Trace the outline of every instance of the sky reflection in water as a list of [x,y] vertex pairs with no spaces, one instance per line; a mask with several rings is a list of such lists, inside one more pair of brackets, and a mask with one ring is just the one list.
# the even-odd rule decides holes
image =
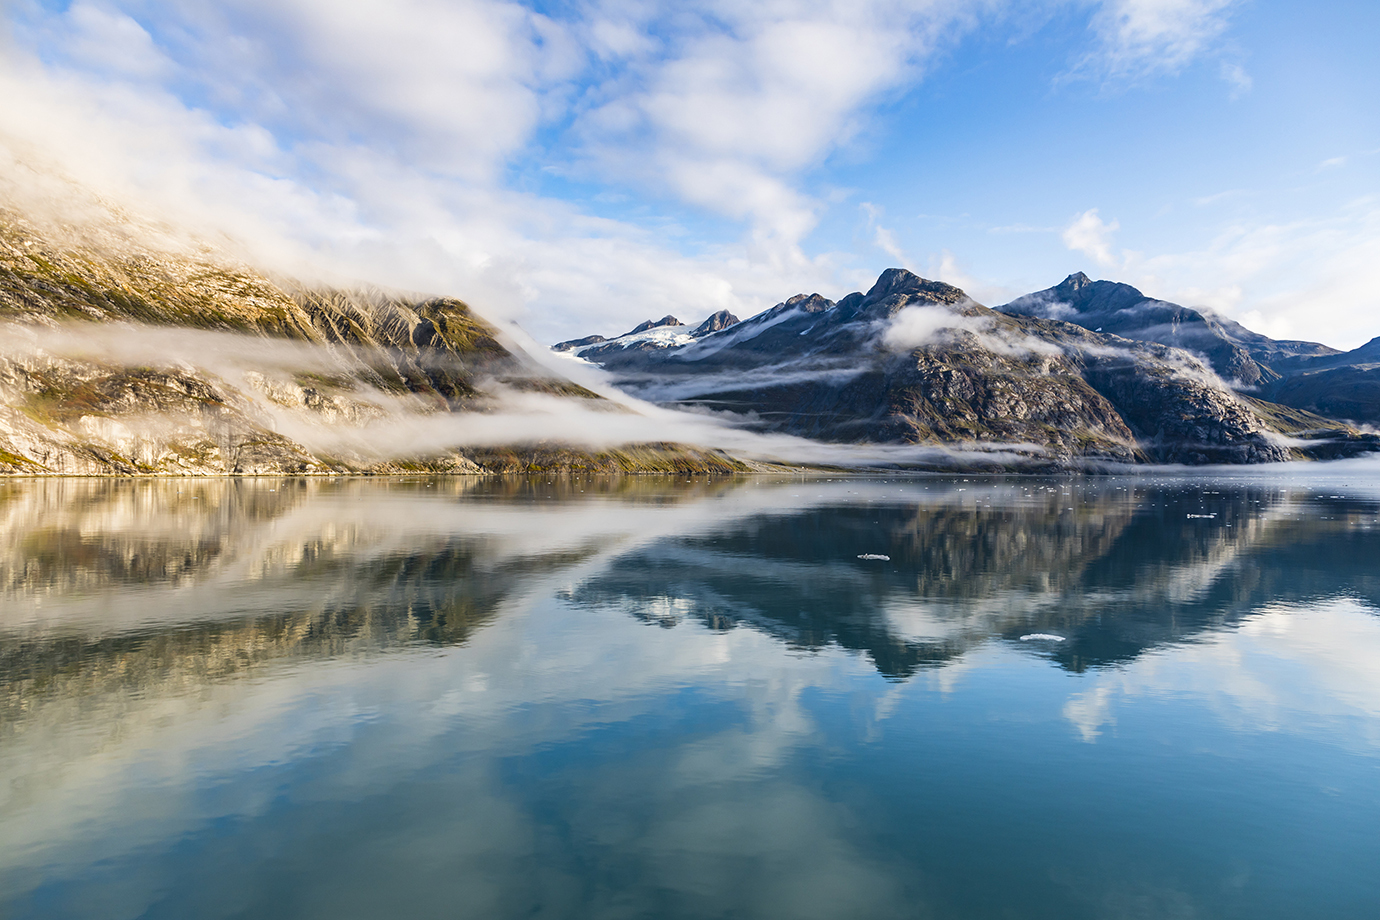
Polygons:
[[17,481],[0,484],[0,912],[9,917],[1237,917],[1365,917],[1380,903],[1380,565],[1380,479],[908,479],[253,481]]

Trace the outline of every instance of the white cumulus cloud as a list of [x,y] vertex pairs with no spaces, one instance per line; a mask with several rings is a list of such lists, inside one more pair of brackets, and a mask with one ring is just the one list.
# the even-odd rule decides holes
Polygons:
[[1115,220],[1110,223],[1103,222],[1096,207],[1080,214],[1063,232],[1062,240],[1070,250],[1090,255],[1100,266],[1113,266],[1118,262],[1112,251],[1112,236],[1119,228],[1119,223]]

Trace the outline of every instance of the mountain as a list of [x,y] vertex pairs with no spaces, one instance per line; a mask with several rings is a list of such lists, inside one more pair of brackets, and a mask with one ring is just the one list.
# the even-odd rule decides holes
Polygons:
[[[1035,299],[999,312],[977,303],[956,287],[920,278],[904,269],[888,269],[867,293],[855,292],[834,303],[818,294],[798,295],[750,319],[697,338],[660,325],[590,344],[563,343],[576,356],[602,365],[619,386],[647,400],[726,413],[752,428],[837,442],[999,444],[1058,462],[1085,460],[1214,463],[1267,462],[1302,456],[1330,456],[1380,447],[1379,443],[1335,421],[1237,393],[1208,363],[1177,345],[1130,338],[1045,315],[1034,308]],[[1055,291],[1084,294],[1089,316],[1114,316],[1118,303],[1134,308],[1140,327],[1128,320],[1119,327],[1141,335],[1166,325],[1181,330],[1185,342],[1195,323],[1234,351],[1224,352],[1242,372],[1257,366],[1246,345],[1265,353],[1316,356],[1331,351],[1308,343],[1260,343],[1238,327],[1173,305],[1150,302],[1128,285],[1099,285],[1076,275]]]
[[1280,379],[1272,366],[1281,360],[1303,356],[1311,357],[1335,354],[1335,350],[1316,343],[1274,340],[1251,331],[1237,323],[1206,310],[1195,309],[1147,297],[1131,285],[1108,281],[1093,281],[1080,271],[1052,288],[1028,294],[996,309],[1004,313],[1072,322],[1089,329],[1141,341],[1151,341],[1183,349],[1205,357],[1217,373],[1227,381],[1252,388]]
[[1284,377],[1270,388],[1271,398],[1283,404],[1369,426],[1380,426],[1380,336],[1349,352],[1319,356],[1301,356],[1278,365]]
[[694,340],[737,324],[739,319],[726,309],[713,314],[693,329],[686,333],[684,323],[670,314],[658,320],[647,320],[628,332],[611,340],[599,335],[592,335],[579,339],[562,342],[551,347],[557,352],[576,352],[588,360],[617,360],[616,356],[626,351],[631,354],[687,344]]
[[580,469],[593,470],[742,470],[746,465],[720,452],[659,443],[590,450],[547,439],[531,425],[504,441],[501,431],[467,447],[463,429],[466,418],[496,426],[506,405],[540,400],[568,415],[627,411],[545,368],[455,298],[417,297],[375,290],[322,288],[267,276],[203,244],[169,241],[159,228],[140,224],[112,209],[95,209],[98,215],[78,224],[33,219],[14,208],[0,208],[0,474],[222,474]]
[[[1372,356],[1370,345],[1348,357],[1319,345],[1275,342],[1207,314],[1144,298],[1135,288],[1073,276],[1062,285],[994,312],[956,288],[892,268],[869,290],[832,301],[817,293],[797,295],[745,321],[721,310],[693,327],[668,314],[611,339],[591,335],[556,347],[606,369],[621,388],[646,400],[694,410],[698,417],[651,421],[625,400],[604,398],[539,361],[459,299],[316,285],[264,274],[200,240],[136,219],[89,196],[72,220],[24,210],[0,195],[0,475],[74,475],[597,471],[730,472],[772,467],[771,463],[652,437],[650,431],[697,430],[695,440],[746,445],[761,456],[783,441],[754,441],[733,427],[839,443],[956,447],[955,463],[1064,466],[1090,462],[1238,463],[1350,455],[1380,442],[1328,417],[1365,418],[1353,405],[1380,370],[1356,362]],[[1216,359],[1240,389],[1256,369],[1249,393],[1222,382]],[[1124,337],[1089,323],[1116,322]],[[914,463],[915,452],[880,453]],[[1197,356],[1153,335],[1194,346]],[[1289,405],[1267,401],[1277,389]],[[1080,323],[1051,317],[1062,310]]]
[[1054,287],[1026,295],[995,309],[1013,315],[1036,316],[1073,322],[1088,329],[1142,341],[1152,341],[1181,348],[1204,358],[1220,376],[1238,389],[1282,405],[1357,424],[1380,425],[1380,337],[1350,352],[1341,352],[1319,343],[1271,339],[1205,309],[1196,309],[1150,298],[1130,285],[1108,281],[1093,281],[1080,271]]

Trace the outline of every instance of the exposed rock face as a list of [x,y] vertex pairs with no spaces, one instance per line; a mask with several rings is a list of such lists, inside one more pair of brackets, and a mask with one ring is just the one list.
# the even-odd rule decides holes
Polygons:
[[1087,380],[1108,398],[1136,435],[1143,450],[1161,462],[1194,464],[1275,462],[1289,459],[1289,453],[1271,434],[1263,419],[1246,402],[1209,378],[1175,366],[1173,351],[1162,346],[1147,346],[1125,355],[1089,353],[1084,358]]
[[741,321],[728,310],[722,310],[713,314],[692,330],[691,335],[698,338],[711,333],[721,331]]
[[[962,442],[987,441],[1037,444],[1060,456],[1101,457],[1124,461],[1135,460],[1135,436],[1110,402],[1085,382],[1072,360],[1050,356],[1024,358],[1001,355],[982,348],[967,334],[959,333],[953,346],[919,348],[892,372],[887,403],[887,423],[877,432],[894,440]],[[1032,378],[1038,379],[1038,386],[1029,385]]]
[[1015,315],[1038,316],[1068,321],[1096,331],[1114,333],[1122,337],[1180,347],[1204,358],[1231,386],[1279,404],[1325,416],[1324,426],[1337,424],[1331,419],[1380,426],[1380,337],[1350,352],[1341,352],[1318,343],[1268,338],[1207,310],[1190,308],[1149,298],[1130,285],[1092,280],[1081,272],[1071,275],[1057,286],[1021,297],[997,309]]
[[552,346],[554,350],[564,352],[572,351],[587,346],[602,343],[608,341],[604,336],[595,334],[578,339],[565,341]]
[[252,418],[203,380],[184,374],[106,368],[77,362],[8,360],[0,364],[0,471],[14,473],[48,473],[85,475],[154,473],[210,473],[325,472],[328,468],[299,445],[264,426],[264,420]]
[[[514,436],[498,421],[469,443],[504,446],[460,447],[452,426],[427,434],[432,423],[494,419],[505,406],[559,403],[560,419],[577,407],[620,412],[619,406],[542,367],[456,299],[411,297],[371,290],[322,290],[264,276],[202,246],[141,246],[143,229],[124,230],[116,219],[85,229],[36,224],[0,207],[0,474],[219,474],[522,470],[742,470],[749,466],[719,451],[662,443],[578,450],[542,433]],[[1043,460],[1254,462],[1291,456],[1276,434],[1326,433],[1328,457],[1378,445],[1329,418],[1235,394],[1213,371],[1287,395],[1296,407],[1366,419],[1368,383],[1347,378],[1379,347],[1347,357],[1308,343],[1278,343],[1203,313],[1144,298],[1136,289],[1076,276],[1001,313],[977,304],[958,288],[892,268],[871,289],[833,302],[817,293],[797,295],[744,322],[723,310],[692,328],[669,314],[611,340],[591,335],[559,346],[610,370],[621,385],[647,399],[732,413],[748,428],[847,443],[994,445]],[[1130,335],[1173,342],[1137,341],[1086,328],[1096,317],[1111,317]],[[1076,312],[1082,326],[1044,316],[1060,310]],[[1212,366],[1173,346],[1187,343]]]
[[[0,473],[38,475],[229,474],[434,471],[465,472],[566,469],[601,470],[729,471],[748,468],[724,453],[669,444],[628,445],[619,450],[585,450],[540,442],[481,448],[376,443],[358,451],[337,434],[403,413],[416,425],[443,415],[493,412],[498,394],[529,394],[609,407],[594,393],[553,374],[501,340],[499,334],[460,301],[446,298],[407,298],[376,291],[319,290],[274,280],[208,252],[151,252],[119,234],[117,221],[95,227],[98,244],[77,234],[55,237],[12,212],[0,211]],[[668,316],[659,325],[680,324]]]
[[1080,271],[1052,288],[1029,294],[996,309],[1011,314],[1065,320],[1089,329],[1181,348],[1205,357],[1216,372],[1227,381],[1247,387],[1259,387],[1280,377],[1271,367],[1276,361],[1302,355],[1325,355],[1334,351],[1317,343],[1274,340],[1250,331],[1239,324],[1205,310],[1194,309],[1147,297],[1131,285],[1106,281],[1093,281]]
[[1274,367],[1284,376],[1269,388],[1268,395],[1272,399],[1283,404],[1334,418],[1371,426],[1380,426],[1380,336],[1349,352],[1318,356],[1300,356],[1278,362]]
[[738,323],[739,319],[726,309],[715,313],[687,333],[682,329],[686,325],[670,314],[659,320],[647,320],[623,335],[610,339],[597,334],[552,345],[553,350],[560,352],[572,352],[589,360],[606,361],[610,356],[626,350],[633,355],[682,345],[693,339],[698,338],[720,331]]
[[1348,352],[1327,354],[1318,356],[1302,355],[1278,362],[1281,369],[1287,373],[1297,371],[1305,372],[1327,368],[1380,364],[1380,335],[1361,346]]
[[680,320],[673,316],[668,314],[659,320],[647,320],[635,327],[629,334],[635,334],[659,327],[675,327],[684,325]]
[[[798,295],[750,319],[699,339],[660,342],[656,348],[600,343],[579,352],[609,370],[619,384],[647,399],[735,413],[752,427],[838,442],[975,444],[1011,444],[1048,458],[1200,463],[1273,461],[1291,456],[1278,433],[1301,431],[1296,419],[1280,425],[1277,416],[1232,391],[1207,364],[1181,349],[1091,331],[1073,323],[1028,315],[1000,313],[976,303],[958,288],[892,268],[866,293],[853,293],[835,303],[817,294]],[[1331,424],[1357,450],[1378,445]],[[1094,284],[1075,277],[1066,282],[1075,292]]]
[[1370,426],[1380,425],[1380,363],[1329,368],[1314,372],[1304,372],[1287,377],[1270,388],[1270,394],[1273,399],[1286,405],[1300,408],[1332,418]]

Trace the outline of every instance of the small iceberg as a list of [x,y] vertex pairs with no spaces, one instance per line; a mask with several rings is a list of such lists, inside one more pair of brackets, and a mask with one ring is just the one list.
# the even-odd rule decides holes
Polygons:
[[1041,633],[1034,633],[1021,636],[1019,641],[1045,641],[1062,642],[1066,641],[1065,637],[1051,634]]
[[886,555],[869,553],[867,554],[861,554],[857,556],[858,559],[867,560],[873,560],[890,561],[890,556]]

